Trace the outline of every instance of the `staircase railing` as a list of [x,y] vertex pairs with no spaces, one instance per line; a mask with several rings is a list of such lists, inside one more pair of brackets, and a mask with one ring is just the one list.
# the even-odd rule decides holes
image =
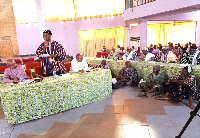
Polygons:
[[126,9],[136,7],[141,5],[148,4],[148,3],[156,1],[157,0],[126,0],[126,4],[125,2],[126,6],[125,4],[126,8]]

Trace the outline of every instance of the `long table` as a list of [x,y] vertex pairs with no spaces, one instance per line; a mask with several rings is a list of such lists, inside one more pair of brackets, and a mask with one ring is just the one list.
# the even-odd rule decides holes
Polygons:
[[[139,78],[139,79],[143,79],[145,80],[149,74],[153,72],[153,66],[158,65],[162,66],[161,67],[161,72],[165,72],[169,77],[171,77],[178,74],[181,70],[183,67],[180,66],[180,64],[174,63],[167,63],[155,62],[153,63],[140,61],[132,62],[131,60],[131,66],[133,66],[137,71]],[[118,76],[120,71],[124,66],[125,68],[125,61],[121,60],[115,61],[108,59],[107,58],[107,63],[108,65],[111,69],[113,75]],[[195,75],[198,88],[199,86],[200,88],[200,65],[196,66],[192,66],[193,69],[192,74]],[[98,65],[100,64],[102,60],[101,58],[87,57],[86,58],[88,64],[94,65]]]
[[0,74],[0,84],[1,84],[5,83],[3,81],[3,74]]
[[82,106],[99,100],[110,96],[112,92],[112,79],[110,70],[106,69],[100,69],[87,73],[73,73],[69,76],[61,77],[55,79],[51,78],[46,79],[41,82],[28,84],[7,84],[1,85],[0,96],[1,94],[1,101],[6,119],[8,123],[12,124],[16,124],[24,122],[31,120],[40,118],[70,109]]

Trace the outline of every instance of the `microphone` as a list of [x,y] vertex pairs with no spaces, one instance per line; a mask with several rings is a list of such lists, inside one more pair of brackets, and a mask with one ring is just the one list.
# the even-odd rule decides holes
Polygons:
[[44,45],[46,45],[46,54],[47,52],[47,43],[48,42],[44,41]]

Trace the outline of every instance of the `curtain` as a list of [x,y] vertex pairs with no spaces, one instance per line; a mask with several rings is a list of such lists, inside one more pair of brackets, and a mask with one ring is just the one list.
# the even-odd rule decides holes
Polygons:
[[77,14],[78,18],[81,18],[93,16],[93,17],[98,16],[110,16],[115,15],[122,14],[124,9],[125,9],[125,1],[123,0],[76,0],[77,6]]
[[43,4],[43,7],[45,15],[45,20],[50,22],[63,21],[70,21],[74,20],[75,16],[75,13],[74,0],[42,0]]
[[45,14],[45,20],[50,22],[67,21],[71,21],[79,19],[96,18],[100,18],[106,16],[104,17],[111,16],[122,15],[122,14],[125,9],[125,1],[123,0],[42,0]]
[[126,46],[126,31],[125,27],[120,27],[116,28],[103,29],[91,30],[79,30],[78,33],[79,37],[79,41],[80,49],[82,54],[87,57],[91,57],[96,56],[96,54],[97,52],[102,50],[103,46],[106,46],[107,49],[110,50],[113,48],[111,47],[115,47],[119,44],[122,48],[122,46]]
[[147,30],[147,43],[149,47],[151,43],[152,44],[155,45],[153,44],[159,45],[157,44],[167,45],[169,41],[175,44],[180,43],[181,45],[185,45],[186,43],[190,42],[194,43],[195,41],[196,23],[197,22],[185,22],[183,23],[179,23],[161,24],[154,24],[148,25]]
[[23,23],[34,23],[38,22],[38,19],[36,5],[35,0],[13,0],[12,3],[15,17],[16,23],[22,24]]

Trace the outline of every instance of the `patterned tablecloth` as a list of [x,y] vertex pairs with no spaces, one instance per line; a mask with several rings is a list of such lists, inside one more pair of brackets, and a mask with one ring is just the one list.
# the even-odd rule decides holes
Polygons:
[[79,73],[74,73],[69,76],[61,77],[55,79],[49,78],[41,82],[28,84],[1,84],[1,91],[0,89],[1,101],[6,119],[10,124],[16,124],[24,122],[31,120],[40,118],[70,109],[82,106],[99,100],[110,96],[112,92],[112,79],[110,70],[104,69],[105,70],[100,69],[83,74]]
[[[152,63],[146,62],[132,62],[131,60],[131,65],[136,69],[139,77],[139,79],[143,79],[145,80],[150,73],[152,73],[154,64],[155,65],[160,65],[161,67],[161,72],[165,72],[169,77],[171,77],[178,74],[183,67],[180,66],[180,64],[172,63],[166,63],[156,62]],[[121,67],[125,67],[125,61],[121,60],[115,61],[108,59],[107,62],[108,65],[111,69],[113,75],[118,76],[120,71],[123,68]],[[195,75],[198,88],[199,86],[200,88],[200,65],[196,66],[192,66],[193,70],[192,74]],[[96,65],[100,64],[102,59],[100,58],[87,57],[86,59],[88,63],[88,64],[95,65]]]
[[3,74],[0,74],[0,84],[1,84],[5,83],[3,81]]

